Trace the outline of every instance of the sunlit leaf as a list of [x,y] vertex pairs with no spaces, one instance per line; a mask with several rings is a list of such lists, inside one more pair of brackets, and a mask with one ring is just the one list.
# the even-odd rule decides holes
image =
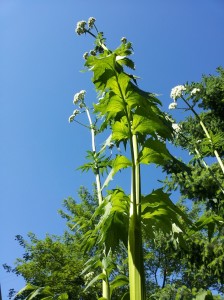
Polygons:
[[115,122],[112,126],[112,139],[115,141],[120,141],[127,140],[130,136],[130,132],[129,130],[127,121],[125,117],[120,120],[122,121],[119,121]]
[[172,156],[167,149],[165,144],[162,142],[158,140],[154,140],[151,138],[149,138],[145,143],[143,147],[143,150],[139,153],[139,157],[138,159],[139,163],[147,164],[154,163],[160,165],[165,165],[170,159],[172,162],[173,157]]
[[127,276],[123,275],[119,275],[117,276],[116,276],[114,280],[110,283],[111,295],[113,291],[113,290],[117,288],[118,287],[120,287],[128,284],[129,282],[129,280]]

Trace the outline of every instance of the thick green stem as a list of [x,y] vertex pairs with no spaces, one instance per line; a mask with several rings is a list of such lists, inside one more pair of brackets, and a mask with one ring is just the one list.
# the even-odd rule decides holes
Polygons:
[[128,248],[129,274],[130,294],[130,300],[145,300],[145,281],[144,274],[143,253],[142,242],[141,221],[141,217],[140,200],[141,196],[140,189],[140,172],[139,165],[137,161],[138,153],[138,148],[137,139],[136,135],[133,135],[130,143],[132,156],[132,161],[133,165],[132,170],[132,190],[131,194],[130,215],[129,225]]
[[137,136],[132,134],[131,127],[132,121],[131,112],[127,108],[127,104],[125,100],[125,97],[122,92],[117,75],[115,69],[115,73],[117,78],[117,83],[124,106],[125,114],[127,118],[129,131],[130,148],[132,161],[132,174],[131,195],[131,199],[129,215],[128,247],[128,254],[129,276],[129,280],[130,300],[145,300],[145,279],[144,272],[143,249],[142,242],[141,219],[141,208],[140,204],[141,200],[140,175],[140,167],[138,163],[138,147]]
[[[101,205],[103,201],[102,191],[101,187],[101,183],[98,165],[96,163],[95,170],[96,182],[98,201],[99,205]],[[95,138],[95,130],[89,111],[90,110],[86,107],[85,107],[90,126],[91,131],[92,149],[92,150],[94,154],[96,153]],[[105,299],[110,300],[110,290],[109,285],[107,280],[102,280],[102,295]],[[107,276],[106,270],[103,267],[101,272]]]

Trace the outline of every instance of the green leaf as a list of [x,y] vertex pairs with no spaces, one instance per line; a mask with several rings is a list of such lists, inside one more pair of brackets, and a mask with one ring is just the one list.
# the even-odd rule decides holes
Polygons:
[[44,287],[40,287],[33,292],[31,293],[27,299],[28,300],[36,299],[34,298],[37,296],[53,296],[53,292],[52,294],[50,287],[48,286]]
[[111,295],[113,291],[113,290],[118,287],[125,286],[123,285],[127,285],[129,284],[129,280],[127,276],[123,275],[119,275],[117,276],[116,276],[114,280],[110,283]]
[[125,106],[124,102],[123,102],[122,98],[121,98],[115,94],[110,97],[110,100],[106,108],[107,112],[112,112],[113,114],[114,115],[119,112],[124,110]]
[[93,278],[88,284],[84,290],[85,291],[95,283],[99,280],[106,280],[106,275],[102,273],[98,275]]
[[147,164],[154,163],[158,165],[165,165],[168,161],[173,159],[173,157],[169,152],[166,147],[166,145],[162,142],[158,140],[154,140],[151,138],[150,138],[144,143],[143,148],[143,150],[139,153],[138,162],[140,163]]
[[109,195],[105,197],[103,202],[96,210],[92,218],[93,219],[98,221],[98,222],[94,229],[87,232],[84,236],[82,243],[86,250],[91,250],[93,246],[97,243],[104,243],[106,248],[106,252],[107,254],[110,250],[114,251],[119,245],[119,241],[122,241],[127,246],[128,229],[129,215],[129,204],[130,200],[121,189],[116,189],[109,192]]
[[141,206],[143,223],[150,237],[154,236],[153,228],[159,229],[166,233],[171,234],[173,238],[174,245],[180,242],[183,247],[185,246],[184,242],[182,238],[182,233],[184,230],[182,223],[184,220],[185,225],[192,226],[192,224],[185,213],[182,212],[170,199],[168,194],[163,192],[162,188],[154,191],[150,194],[142,198],[142,202]]
[[208,236],[209,240],[211,239],[214,233],[215,228],[216,226],[222,228],[224,227],[224,220],[222,217],[215,215],[208,216],[206,215],[202,215],[199,220],[195,223],[195,225],[198,231],[199,230],[204,229],[206,226],[208,229]]
[[117,155],[113,161],[112,162],[112,168],[105,181],[103,185],[101,190],[102,190],[108,185],[111,180],[113,180],[114,175],[120,170],[128,167],[132,166],[132,164],[130,160],[126,157],[121,155]]
[[39,288],[38,286],[33,285],[29,283],[17,293],[17,295],[21,295],[24,291],[33,291]]
[[200,292],[196,295],[195,300],[212,300],[214,299],[210,291],[202,291]]
[[69,299],[68,296],[68,294],[66,293],[61,294],[58,298],[60,300],[65,300]]
[[128,67],[133,70],[135,70],[135,65],[133,61],[125,56],[122,57],[121,55],[122,58],[118,59],[120,60],[116,59],[116,60],[120,65],[124,65]]
[[115,122],[112,126],[112,140],[116,141],[117,142],[124,141],[122,140],[127,140],[130,136],[129,128],[128,127],[128,123],[126,117],[124,117],[119,121]]
[[113,161],[112,166],[114,174],[118,172],[119,170],[132,166],[132,162],[125,156],[121,155],[117,155],[115,159]]

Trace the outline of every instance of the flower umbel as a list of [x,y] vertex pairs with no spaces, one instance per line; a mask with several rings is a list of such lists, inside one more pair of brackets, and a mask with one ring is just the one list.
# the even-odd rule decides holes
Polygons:
[[187,90],[186,89],[183,85],[179,85],[177,86],[173,88],[172,88],[170,96],[174,101],[182,96],[183,91]]
[[93,28],[94,24],[96,20],[94,17],[90,17],[88,20],[88,26],[90,29]]
[[177,107],[177,102],[172,102],[171,104],[170,102],[168,109],[171,109],[169,110],[174,109]]
[[178,123],[173,123],[172,126],[173,130],[177,133],[179,133],[181,130],[181,125],[176,124]]
[[76,104],[83,104],[86,92],[85,90],[81,90],[80,92],[75,94],[74,97],[73,103]]
[[76,30],[75,30],[78,35],[80,35],[86,32],[87,29],[85,28],[86,24],[86,21],[82,20],[84,21],[80,21],[77,23]]
[[80,111],[76,109],[76,110],[73,111],[73,113],[69,118],[69,123],[73,122],[75,118],[79,113],[80,115]]
[[90,53],[86,52],[83,54],[83,58],[86,60],[88,58],[89,54]]
[[126,37],[122,37],[121,40],[122,43],[125,44],[127,43],[127,38]]

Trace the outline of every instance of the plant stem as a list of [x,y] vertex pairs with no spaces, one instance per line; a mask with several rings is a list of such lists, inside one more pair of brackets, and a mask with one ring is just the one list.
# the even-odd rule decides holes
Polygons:
[[[101,183],[99,169],[99,168],[96,162],[95,169],[96,182],[98,201],[99,205],[101,205],[103,201],[102,191],[101,188]],[[87,106],[85,106],[85,108],[89,122],[90,126],[91,133],[92,149],[93,153],[96,154],[95,131],[95,130],[91,117],[89,110]],[[110,289],[107,280],[102,280],[102,295],[104,299],[110,300]],[[103,267],[101,272],[107,276],[107,273],[105,269]],[[104,254],[105,256],[107,255],[105,254]]]
[[[198,120],[206,136],[209,140],[211,143],[212,146],[212,142],[211,137],[206,127],[201,119],[197,113],[191,105],[182,97],[183,100],[194,114]],[[221,169],[224,175],[224,165],[217,151],[218,150],[215,150],[213,151],[219,164]]]
[[138,155],[138,149],[137,138],[134,134],[130,140],[130,144],[132,157],[133,168],[132,166],[132,187],[130,209],[129,231],[128,242],[128,249],[129,271],[130,297],[130,300],[145,300],[145,282],[144,275],[143,254],[142,243],[141,220],[140,197],[141,197],[140,190],[140,170],[139,165],[137,161]]
[[[99,205],[101,205],[103,201],[102,193],[101,188],[101,183],[99,171],[99,169],[97,163],[95,167],[96,175],[96,181],[97,191],[98,201]],[[86,106],[85,108],[90,125],[91,134],[92,148],[93,153],[96,154],[95,137],[95,131],[89,111],[89,110]]]
[[127,108],[127,104],[125,100],[125,97],[122,92],[116,72],[114,69],[117,80],[117,83],[120,93],[122,99],[124,104],[124,111],[127,118],[129,131],[130,148],[132,161],[132,171],[131,196],[129,216],[128,244],[128,256],[129,276],[129,280],[130,300],[145,300],[145,279],[144,272],[143,251],[142,242],[141,219],[141,210],[140,205],[141,199],[140,176],[140,167],[138,161],[138,145],[137,136],[134,134],[132,134],[131,127],[131,122],[132,118],[131,113]]
[[197,148],[193,149],[195,150],[195,152],[198,156],[202,162],[204,166],[209,172],[219,186],[219,187],[223,194],[224,194],[224,191],[221,184],[218,179],[210,168],[204,160],[201,155]]

